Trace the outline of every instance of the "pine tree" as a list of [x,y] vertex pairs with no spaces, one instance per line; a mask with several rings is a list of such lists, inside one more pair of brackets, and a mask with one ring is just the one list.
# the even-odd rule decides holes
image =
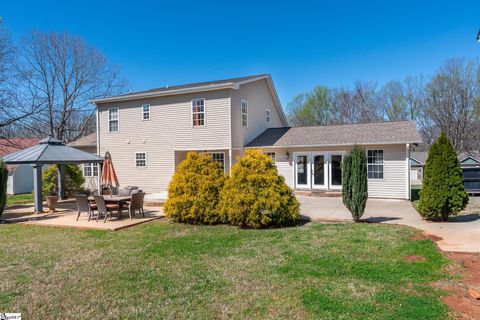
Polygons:
[[271,158],[257,150],[247,150],[245,154],[232,168],[231,177],[227,179],[225,186],[221,193],[221,199],[218,207],[220,212],[224,213],[228,218],[230,224],[237,225],[246,228],[257,228],[289,226],[295,225],[299,219],[299,203],[294,196],[292,189],[287,186],[283,177],[279,175],[276,167],[272,161]]
[[224,173],[219,163],[212,160],[211,156],[192,152],[187,154],[186,159],[179,164],[170,184],[169,189],[168,198],[164,207],[166,215],[175,221],[193,224],[216,224],[226,222],[226,220],[216,209],[218,202],[220,191],[224,185],[225,177]]
[[354,221],[358,221],[364,213],[365,208],[368,196],[367,165],[365,150],[358,146],[354,146],[350,153],[344,157],[342,167],[342,196],[344,205],[348,208],[352,215]]
[[429,151],[425,167],[423,184],[420,193],[420,199],[418,207],[420,214],[427,219],[440,219],[443,221],[447,221],[450,215],[456,215],[465,208],[468,203],[468,195],[464,189],[462,171],[455,149],[444,133],[442,133],[435,143],[431,147]]

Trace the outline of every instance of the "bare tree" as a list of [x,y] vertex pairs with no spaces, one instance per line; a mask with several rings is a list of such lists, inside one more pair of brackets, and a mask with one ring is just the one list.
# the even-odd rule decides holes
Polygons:
[[333,116],[331,122],[339,124],[350,123],[361,123],[379,120],[376,103],[376,85],[372,83],[365,83],[358,81],[356,81],[353,90],[350,90],[342,88],[332,90],[331,99]]
[[440,132],[444,132],[451,141],[458,152],[462,151],[466,151],[479,148],[479,132],[480,128],[479,119],[479,95],[480,91],[479,74],[479,64],[475,61],[468,61],[464,59],[448,60],[436,73],[426,87],[427,97],[426,102],[427,106],[426,115],[430,120],[432,133],[429,135],[436,135]]
[[21,123],[28,131],[37,136],[49,135],[68,142],[76,139],[82,135],[94,117],[95,108],[89,101],[93,99],[118,93],[124,88],[125,82],[119,79],[117,70],[109,65],[105,56],[93,47],[86,44],[81,38],[64,33],[53,33],[32,32],[22,39],[16,62],[16,68],[21,85],[18,90],[22,100],[34,105],[37,109],[35,116],[24,119]]

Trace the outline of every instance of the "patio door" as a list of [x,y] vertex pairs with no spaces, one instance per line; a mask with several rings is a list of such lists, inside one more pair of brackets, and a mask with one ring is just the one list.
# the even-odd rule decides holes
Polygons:
[[304,153],[294,153],[294,166],[295,188],[300,189],[334,190],[340,190],[342,185],[342,166],[343,152],[334,152],[330,153],[326,152],[321,153],[317,152],[306,152]]
[[329,169],[330,180],[329,189],[341,189],[342,185],[342,164],[343,154],[339,153],[340,154],[331,154],[330,157],[330,171]]
[[321,189],[325,189],[327,185],[328,176],[326,168],[328,166],[327,157],[326,153],[311,153],[311,164],[312,188]]
[[299,188],[310,188],[310,167],[309,154],[299,154],[295,155],[295,175],[296,187]]

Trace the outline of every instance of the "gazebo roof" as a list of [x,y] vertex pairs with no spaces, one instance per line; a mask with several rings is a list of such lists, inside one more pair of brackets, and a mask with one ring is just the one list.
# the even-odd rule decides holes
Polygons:
[[86,163],[98,163],[103,161],[103,158],[91,153],[85,152],[69,146],[67,146],[61,141],[52,137],[48,137],[39,141],[38,144],[28,148],[12,153],[6,155],[2,157],[3,161],[8,164],[63,164]]

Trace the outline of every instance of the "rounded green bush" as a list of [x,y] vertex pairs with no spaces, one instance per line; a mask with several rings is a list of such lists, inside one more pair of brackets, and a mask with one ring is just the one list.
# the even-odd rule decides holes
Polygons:
[[297,224],[299,219],[299,203],[294,196],[292,189],[286,185],[283,177],[279,175],[276,167],[272,162],[271,158],[257,150],[247,150],[245,155],[232,167],[231,177],[226,181],[220,197],[220,202],[218,206],[219,211],[226,215],[230,224],[240,226],[246,228],[257,228],[291,226]]
[[[64,183],[65,185],[65,193],[67,198],[74,196],[76,191],[81,190],[83,185],[85,181],[81,170],[79,166],[71,164],[73,165],[64,165],[64,169],[65,179]],[[52,165],[42,173],[42,191],[44,196],[57,192],[58,192],[58,176],[57,165]]]
[[166,215],[175,221],[193,224],[216,224],[225,222],[225,217],[218,213],[216,209],[218,202],[220,191],[224,185],[225,177],[224,173],[219,163],[212,160],[211,156],[192,152],[187,154],[186,159],[179,164],[169,186],[168,197],[164,207]]

